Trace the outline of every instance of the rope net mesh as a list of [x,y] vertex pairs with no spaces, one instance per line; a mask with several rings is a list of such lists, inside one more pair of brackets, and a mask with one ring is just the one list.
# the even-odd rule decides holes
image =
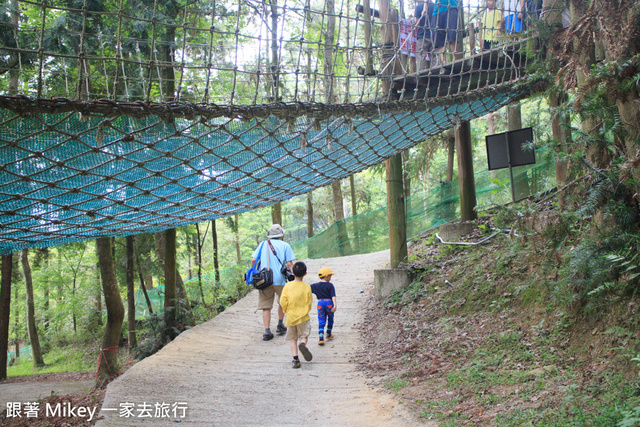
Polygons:
[[[430,68],[418,71],[411,60],[411,49],[399,38],[404,24],[388,3],[374,4],[371,19],[359,12],[354,2],[240,1],[60,0],[30,1],[14,0],[2,4],[0,47],[0,253],[97,237],[151,232],[234,214],[278,202],[356,173],[461,122],[482,116],[529,94],[524,71],[528,60],[521,47],[530,42],[523,31],[518,39],[501,33],[485,52],[476,33],[464,38],[467,25],[458,25],[458,45],[444,58],[430,50]],[[477,23],[484,11],[475,7],[460,7],[460,22]]]

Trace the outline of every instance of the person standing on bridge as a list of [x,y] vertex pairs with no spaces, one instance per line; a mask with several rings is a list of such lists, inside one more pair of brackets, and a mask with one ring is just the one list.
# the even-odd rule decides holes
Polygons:
[[523,30],[522,24],[523,20],[524,6],[524,0],[505,0],[505,23],[507,34],[512,34]]
[[[291,270],[295,256],[290,245],[282,240],[285,231],[280,224],[273,224],[267,232],[267,245],[259,245],[252,255],[251,268],[255,265],[257,259],[261,258],[261,264],[266,265],[266,257],[269,257],[269,265],[274,267],[273,281],[273,285],[263,290],[259,290],[258,310],[262,310],[264,329],[263,340],[267,341],[273,339],[274,336],[270,329],[271,317],[271,312],[273,305],[275,295],[277,295],[279,301],[285,282],[285,278],[280,272],[281,265],[284,264]],[[279,335],[286,333],[287,329],[284,324],[284,312],[281,306],[278,304],[278,323],[276,331]],[[263,247],[261,254],[260,251],[261,246]]]
[[489,50],[491,47],[496,45],[498,41],[498,36],[503,24],[503,14],[501,10],[496,9],[496,0],[487,0],[487,7],[482,16],[479,29],[480,35],[480,39],[483,40],[483,50]]
[[428,59],[433,47],[430,28],[431,26],[431,17],[433,14],[434,5],[430,0],[425,1],[427,2],[418,2],[413,13],[416,21],[417,31],[416,35],[417,39],[416,47],[417,55],[415,72],[419,73],[429,68],[430,64],[429,59]]
[[280,300],[280,304],[283,310],[287,315],[287,319],[286,324],[288,328],[287,334],[285,340],[289,341],[293,358],[292,367],[295,369],[302,367],[298,355],[298,349],[302,353],[306,361],[312,361],[312,355],[306,346],[311,330],[309,313],[312,306],[312,293],[310,285],[302,280],[307,273],[307,268],[305,263],[298,261],[293,266],[292,271],[295,277],[293,281],[288,282],[284,287]]
[[457,0],[436,0],[434,10],[431,19],[431,30],[434,41],[434,47],[436,52],[440,54],[440,63],[443,64],[446,62],[445,57],[445,47],[448,42],[450,54],[455,54],[456,45],[458,34],[457,35],[458,17],[458,4]]

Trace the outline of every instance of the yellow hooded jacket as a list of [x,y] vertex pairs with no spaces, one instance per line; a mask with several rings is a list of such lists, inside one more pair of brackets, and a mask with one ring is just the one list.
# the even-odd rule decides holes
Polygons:
[[303,322],[310,320],[309,313],[312,307],[312,294],[310,285],[302,281],[291,281],[285,285],[281,293],[280,304],[284,311],[287,315],[285,325],[288,326],[294,326]]

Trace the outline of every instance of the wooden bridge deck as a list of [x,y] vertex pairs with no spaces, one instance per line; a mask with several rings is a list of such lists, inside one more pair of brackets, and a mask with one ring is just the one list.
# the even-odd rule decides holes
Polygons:
[[520,40],[467,57],[427,69],[417,74],[410,74],[394,77],[392,85],[392,96],[396,99],[411,99],[432,98],[460,94],[498,84],[516,80],[524,73],[527,63],[527,56],[521,52],[528,40]]

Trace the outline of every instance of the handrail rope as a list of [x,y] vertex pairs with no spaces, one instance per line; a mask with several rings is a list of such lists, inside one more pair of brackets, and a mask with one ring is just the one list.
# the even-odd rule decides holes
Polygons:
[[457,103],[481,98],[485,96],[511,92],[520,83],[528,82],[533,92],[540,83],[545,83],[546,79],[538,78],[529,82],[523,77],[468,92],[436,98],[425,98],[416,101],[407,99],[380,103],[372,102],[345,104],[324,104],[312,102],[283,102],[255,105],[240,105],[197,104],[186,101],[178,102],[122,102],[100,99],[93,101],[73,100],[66,98],[37,99],[24,96],[0,96],[0,109],[9,110],[21,116],[28,117],[38,113],[53,114],[76,112],[86,116],[110,117],[129,116],[140,118],[151,116],[156,116],[171,122],[176,118],[205,121],[222,117],[250,120],[256,118],[267,118],[271,116],[281,119],[287,119],[305,116],[315,119],[324,120],[333,116],[343,115],[351,117],[371,117],[376,115],[409,111],[423,111],[436,106],[449,106]]

